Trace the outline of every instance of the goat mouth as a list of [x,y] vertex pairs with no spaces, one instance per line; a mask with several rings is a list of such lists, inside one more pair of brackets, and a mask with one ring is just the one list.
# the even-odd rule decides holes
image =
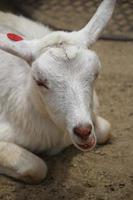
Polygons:
[[94,149],[94,148],[96,145],[96,137],[95,136],[91,136],[85,143],[79,143],[81,144],[77,143],[74,143],[75,146],[82,151],[89,151],[93,149]]

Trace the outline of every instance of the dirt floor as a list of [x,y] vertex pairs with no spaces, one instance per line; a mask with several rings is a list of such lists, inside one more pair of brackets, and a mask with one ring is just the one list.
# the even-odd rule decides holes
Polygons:
[[96,45],[95,48],[99,54],[103,64],[102,74],[97,83],[97,90],[99,94],[101,105],[100,111],[102,116],[106,117],[112,123],[112,131],[113,137],[111,142],[104,146],[97,147],[94,151],[87,153],[83,153],[72,146],[57,156],[47,158],[43,157],[48,162],[49,170],[47,178],[40,185],[26,185],[2,176],[0,176],[0,199],[3,200],[133,200],[133,55],[132,57],[133,49],[133,43],[99,41]]

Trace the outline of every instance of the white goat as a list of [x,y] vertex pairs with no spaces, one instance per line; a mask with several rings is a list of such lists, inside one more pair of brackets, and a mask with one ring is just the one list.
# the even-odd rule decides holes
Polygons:
[[[104,0],[89,23],[84,28],[79,31],[75,31],[70,33],[61,31],[54,32],[40,24],[31,21],[20,16],[16,16],[12,14],[0,12],[0,50],[0,78],[0,172],[7,175],[29,183],[38,182],[45,178],[47,171],[47,167],[45,162],[31,152],[40,152],[45,151],[50,154],[55,154],[73,143],[79,150],[88,151],[95,147],[96,143],[104,145],[110,137],[110,124],[104,119],[99,116],[96,111],[97,103],[97,99],[94,90],[94,84],[100,68],[100,62],[98,56],[88,48],[94,43],[109,20],[113,12],[116,0]],[[20,41],[14,41],[8,36],[9,31],[15,33],[20,34],[24,39]]]

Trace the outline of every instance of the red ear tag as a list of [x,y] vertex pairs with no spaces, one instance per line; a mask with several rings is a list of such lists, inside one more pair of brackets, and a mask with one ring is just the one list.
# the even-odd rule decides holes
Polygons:
[[12,33],[8,33],[7,36],[10,40],[16,41],[20,41],[24,39],[20,36]]

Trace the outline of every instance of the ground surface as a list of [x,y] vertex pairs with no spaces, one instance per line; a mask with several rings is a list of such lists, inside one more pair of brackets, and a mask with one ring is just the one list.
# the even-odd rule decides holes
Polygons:
[[93,151],[88,153],[83,153],[72,147],[68,148],[62,153],[57,156],[49,158],[46,158],[49,168],[48,177],[39,185],[27,185],[17,182],[5,177],[0,176],[0,199],[5,200],[133,200],[133,55],[132,57],[133,49],[133,43],[111,42],[99,41],[95,47],[101,58],[103,65],[102,73],[97,84],[97,89],[101,104],[100,112],[102,116],[106,117],[112,123],[112,133],[114,136],[110,144],[104,146],[98,147]]

